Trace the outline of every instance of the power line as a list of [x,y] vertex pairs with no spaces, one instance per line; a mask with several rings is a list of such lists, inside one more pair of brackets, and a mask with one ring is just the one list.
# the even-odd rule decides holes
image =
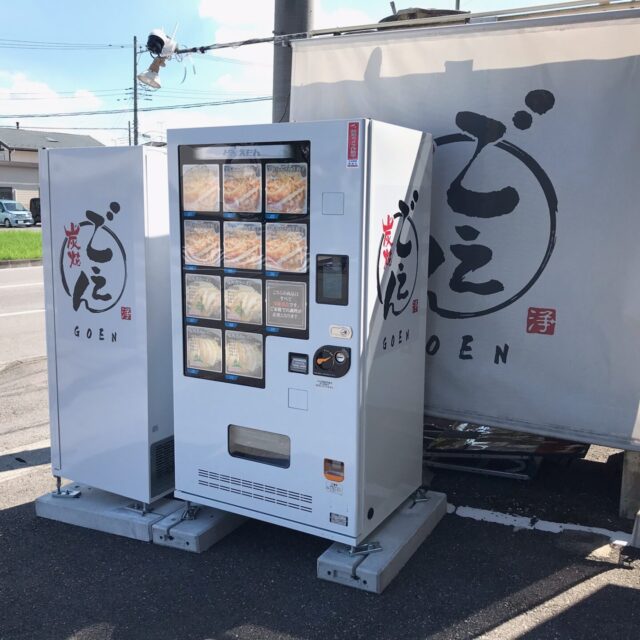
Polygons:
[[259,97],[255,92],[213,92],[210,94],[185,94],[161,91],[163,92],[144,94],[140,94],[142,98],[146,98],[155,100],[160,99],[195,99],[199,99],[203,100],[207,98],[214,98],[218,97],[223,98],[244,97],[248,98]]
[[[251,98],[240,98],[218,101],[195,103],[139,108],[138,111],[156,111],[182,109],[217,106],[268,101],[272,100],[272,96],[262,96]],[[60,117],[85,116],[96,115],[106,115],[124,113],[129,113],[132,109],[112,109],[108,110],[83,111],[73,112],[52,113],[36,114],[18,114],[0,115],[0,119],[14,119]]]
[[0,38],[0,48],[27,49],[64,50],[76,51],[74,50],[95,50],[124,49],[131,48],[132,45],[128,44],[96,43],[78,43],[60,42],[23,40]]
[[[59,130],[118,130],[127,131],[128,127],[97,127],[87,126],[79,127],[81,126],[67,127],[52,126],[50,127],[32,126],[28,126],[28,130],[40,130],[51,131],[53,132]],[[15,129],[15,127],[4,125],[0,125],[0,129]]]
[[[85,91],[93,93],[108,92],[117,92],[130,91],[133,87],[126,87],[122,88],[111,88],[93,89],[83,88],[72,90],[56,90],[51,87],[50,91],[58,95],[65,95],[74,94],[78,91]],[[7,94],[8,95],[34,96],[47,95],[47,91],[12,91]],[[0,87],[0,91],[1,93],[4,89]]]
[[128,44],[121,44],[115,45],[108,43],[80,43],[76,42],[72,43],[59,41],[35,41],[20,39],[16,39],[0,38],[0,42],[10,42],[32,44],[54,45],[75,46],[118,46],[130,48],[133,45],[126,43]]
[[[87,96],[76,96],[79,91],[93,94],[100,97],[107,97],[111,95],[120,96],[131,92],[133,87],[126,87],[122,88],[98,89],[90,89],[82,88],[70,91],[63,91],[52,89],[49,91],[32,92],[12,91],[5,94],[0,87],[0,96],[6,96],[0,99],[10,99],[14,100],[31,99],[59,99],[67,96],[74,99],[83,98]],[[248,91],[224,91],[193,89],[175,87],[163,89],[162,94],[165,95],[171,93],[178,95],[201,95],[205,96],[218,95],[249,95],[254,92]],[[149,90],[149,95],[160,95],[157,91]],[[141,87],[143,92],[145,87]]]
[[[38,101],[76,100],[86,100],[91,97],[104,98],[106,99],[111,98],[118,98],[123,95],[127,95],[124,93],[113,93],[111,94],[101,94],[83,95],[65,96],[41,94],[40,96],[20,97],[1,97],[0,101],[7,102],[27,101],[31,102]],[[0,97],[3,94],[0,91]]]

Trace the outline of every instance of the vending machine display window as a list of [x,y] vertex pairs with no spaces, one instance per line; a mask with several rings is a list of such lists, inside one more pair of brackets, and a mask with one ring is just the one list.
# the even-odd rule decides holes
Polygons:
[[225,313],[225,321],[229,322],[244,323],[256,325],[262,325],[263,294],[262,291],[262,279],[248,278],[226,277],[224,281]]
[[216,267],[220,266],[220,222],[214,221],[193,220],[189,219],[184,221],[184,242],[183,257],[185,264],[203,267]]
[[187,366],[191,368],[204,370],[214,372],[222,372],[222,351],[221,330],[203,327],[188,326],[186,329],[187,343]]
[[220,211],[219,165],[215,164],[184,164],[182,168],[182,179],[183,183],[182,196],[182,204],[183,210],[201,212],[216,212]]
[[212,320],[221,320],[221,280],[219,276],[187,273],[185,276],[185,314],[190,317],[207,319]]
[[275,164],[271,163],[266,165],[266,189],[267,211],[271,213],[278,213],[302,215],[307,214],[308,192],[308,165],[304,163],[281,163]]
[[222,145],[183,145],[179,146],[183,285],[184,375],[263,388],[265,340],[293,338],[308,339],[310,172],[310,142],[299,142]]
[[307,237],[307,225],[296,223],[267,223],[265,235],[266,252],[265,263],[266,269],[279,272],[306,273],[307,269],[308,242]]
[[224,221],[224,268],[262,270],[262,225],[258,222],[246,222]]
[[223,193],[224,211],[231,212],[262,213],[262,166],[258,163],[252,164],[226,164],[223,168]]

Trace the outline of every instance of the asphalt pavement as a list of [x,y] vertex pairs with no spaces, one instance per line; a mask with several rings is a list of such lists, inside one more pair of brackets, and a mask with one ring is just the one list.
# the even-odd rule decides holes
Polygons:
[[[42,301],[41,269],[0,272],[0,362],[13,359],[10,364],[0,365],[0,640],[234,639],[431,639],[486,638],[637,639],[640,626],[640,559],[629,551],[610,545],[606,537],[586,532],[545,533],[474,520],[454,514],[447,515],[381,597],[317,580],[316,560],[329,544],[321,539],[252,520],[201,556],[36,518],[32,500],[53,488],[49,465],[47,382],[43,324],[26,331],[24,324],[35,316],[43,323],[43,314],[5,315],[38,309]],[[631,522],[617,517],[621,464],[620,452],[593,446],[586,459],[566,464],[545,463],[534,480],[526,482],[439,471],[431,483],[434,489],[446,492],[451,504],[630,532]],[[18,325],[7,324],[13,318],[23,319]]]
[[43,267],[25,267],[12,269],[0,269],[0,365],[26,359],[45,355],[45,329],[43,275]]

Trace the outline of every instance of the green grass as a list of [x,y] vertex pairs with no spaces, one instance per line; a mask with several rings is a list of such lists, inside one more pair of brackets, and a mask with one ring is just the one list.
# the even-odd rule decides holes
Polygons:
[[10,230],[0,229],[0,260],[33,260],[42,258],[42,235],[40,230],[21,229],[17,230]]

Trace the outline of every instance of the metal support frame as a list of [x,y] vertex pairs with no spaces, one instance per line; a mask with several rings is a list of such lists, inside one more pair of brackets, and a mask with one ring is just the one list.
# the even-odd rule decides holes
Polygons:
[[64,489],[61,488],[61,479],[59,476],[55,476],[56,480],[56,490],[50,493],[51,497],[58,499],[68,499],[79,498],[82,493],[80,490],[74,490],[67,487]]
[[160,545],[197,553],[205,551],[244,523],[247,519],[235,514],[221,511],[213,508],[197,506],[189,502],[185,502],[182,509],[171,514],[152,526],[153,543]]
[[380,543],[376,541],[371,541],[369,542],[361,543],[361,544],[349,547],[348,552],[349,556],[353,557],[356,556],[365,556],[371,553],[378,552],[382,551],[382,547]]

